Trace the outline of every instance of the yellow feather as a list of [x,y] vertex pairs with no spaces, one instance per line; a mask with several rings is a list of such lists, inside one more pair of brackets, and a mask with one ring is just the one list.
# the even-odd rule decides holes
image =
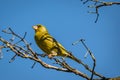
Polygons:
[[81,63],[81,61],[77,59],[72,55],[68,52],[67,51],[64,47],[53,38],[48,32],[45,26],[44,26],[40,24],[39,24],[35,26],[33,26],[33,28],[35,31],[35,36],[34,36],[36,43],[41,50],[48,54],[48,57],[52,57],[57,56],[67,57],[72,59],[79,63]]

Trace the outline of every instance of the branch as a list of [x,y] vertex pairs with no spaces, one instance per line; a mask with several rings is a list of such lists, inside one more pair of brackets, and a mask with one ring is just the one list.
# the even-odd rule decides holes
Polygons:
[[[4,33],[13,35],[19,39],[21,39],[19,41],[15,42],[11,42],[2,38],[1,36],[0,39],[0,43],[1,41],[4,45],[4,47],[1,47],[0,50],[4,48],[6,48],[11,49],[9,50],[15,53],[15,55],[11,58],[10,62],[13,62],[15,59],[15,57],[20,56],[18,57],[25,58],[26,58],[34,61],[40,64],[44,67],[49,69],[53,69],[58,71],[69,72],[73,73],[89,80],[90,78],[85,74],[84,74],[81,72],[77,70],[74,71],[66,68],[67,67],[63,67],[65,66],[61,64],[65,63],[63,62],[58,61],[60,62],[58,63],[63,66],[59,67],[55,66],[54,66],[46,63],[39,58],[40,56],[34,52],[29,44],[25,39],[26,32],[24,36],[25,37],[22,37],[18,35],[10,28],[8,28],[8,29],[3,31]],[[21,42],[25,43],[24,44],[24,47],[20,45],[17,44]],[[71,66],[70,68],[72,68]]]
[[96,60],[93,54],[89,48],[88,48],[84,42],[85,40],[84,39],[80,39],[80,41],[81,41],[83,45],[89,53],[94,63],[93,62],[93,66],[91,78],[90,80],[93,80],[94,70],[96,66]]
[[[72,44],[73,45],[77,44],[77,43],[81,42],[87,51],[87,53],[89,53],[94,63],[93,64],[93,69],[89,71],[92,73],[91,76],[90,80],[93,80],[93,75],[97,73],[94,72],[94,70],[96,66],[96,60],[93,54],[89,48],[88,48],[84,42],[86,40],[83,39],[81,39],[77,41]],[[85,54],[85,58],[87,55],[88,54]],[[88,68],[89,68],[89,67],[88,66]],[[103,76],[103,78],[104,78],[104,77]]]
[[94,3],[87,7],[91,8],[95,8],[95,12],[88,12],[91,13],[98,15],[96,17],[95,23],[97,23],[99,16],[99,9],[103,7],[115,5],[120,5],[120,2],[107,2],[100,0],[80,0],[84,3],[83,4],[89,3],[87,2],[92,2]]
[[[63,60],[60,60],[56,58],[54,58],[52,59],[56,62],[56,66],[51,65],[41,60],[41,58],[45,57],[47,55],[44,55],[44,56],[33,51],[31,47],[31,43],[30,45],[25,39],[25,37],[27,33],[25,33],[23,37],[22,37],[17,34],[10,28],[6,29],[8,30],[3,30],[4,33],[10,35],[14,36],[14,38],[13,37],[9,40],[11,41],[5,39],[1,37],[0,38],[0,42],[4,45],[0,45],[0,51],[2,52],[1,50],[5,48],[10,49],[6,51],[11,51],[16,54],[11,58],[12,59],[8,62],[12,62],[14,61],[17,56],[18,58],[18,56],[22,58],[26,58],[34,61],[34,63],[32,67],[33,68],[36,63],[38,63],[44,67],[44,68],[51,69],[59,71],[73,73],[82,77],[88,80],[90,80],[90,77],[89,77],[85,74],[79,70],[76,69],[71,66]],[[105,77],[97,73],[87,65],[82,62],[81,61],[82,66],[84,66],[86,70],[90,71],[91,73],[99,77],[99,78],[103,78]],[[18,38],[19,41],[15,42],[14,40],[16,38]],[[12,42],[11,40],[12,38]],[[73,55],[72,53],[71,55]]]

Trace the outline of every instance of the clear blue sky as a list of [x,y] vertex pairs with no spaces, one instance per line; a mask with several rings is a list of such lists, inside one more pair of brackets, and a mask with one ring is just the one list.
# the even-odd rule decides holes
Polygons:
[[[100,15],[99,19],[97,23],[93,23],[96,17],[96,15],[87,13],[88,10],[92,10],[94,9],[89,9],[78,0],[0,0],[0,31],[5,28],[10,27],[17,33],[24,36],[24,32],[27,32],[26,40],[31,43],[32,43],[32,46],[33,50],[39,53],[43,53],[42,52],[36,45],[33,38],[34,34],[34,29],[33,31],[32,26],[38,24],[42,24],[46,26],[50,34],[56,38],[68,51],[70,51],[76,56],[91,66],[92,66],[92,62],[88,54],[87,60],[83,57],[86,52],[82,45],[80,44],[79,44],[75,46],[70,45],[77,40],[81,38],[87,39],[86,40],[86,42],[89,47],[94,54],[96,58],[97,62],[97,65],[95,70],[99,73],[107,77],[111,77],[120,76],[120,35],[119,37],[120,31],[120,6],[105,7],[100,9]],[[3,58],[0,62],[0,80],[76,80],[81,79],[80,77],[71,73],[67,73],[61,72],[56,71],[43,68],[41,65],[37,64],[34,69],[30,68],[34,62],[28,59],[23,59],[19,57],[17,57],[15,61],[12,63],[8,63],[11,58],[14,54],[12,52],[6,53],[3,51],[4,53]],[[77,68],[82,71],[89,74],[86,70],[79,65],[68,59],[68,63],[69,62],[76,68]],[[4,34],[0,32],[0,36],[7,37],[2,35]]]

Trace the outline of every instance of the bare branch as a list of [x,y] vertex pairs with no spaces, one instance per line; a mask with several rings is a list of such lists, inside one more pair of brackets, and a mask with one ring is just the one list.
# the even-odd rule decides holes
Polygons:
[[59,68],[54,66],[49,65],[44,62],[42,62],[42,60],[34,57],[32,56],[26,55],[28,54],[23,53],[20,51],[13,45],[7,41],[2,38],[0,38],[0,41],[4,43],[5,45],[6,43],[7,48],[9,48],[16,54],[18,55],[16,56],[19,56],[23,58],[28,58],[37,62],[38,62],[43,66],[47,68],[55,69],[60,71],[64,71],[67,72],[68,70],[63,68]]
[[[13,62],[17,56],[21,57],[22,58],[26,58],[34,61],[34,63],[31,68],[32,68],[34,67],[36,63],[38,63],[44,67],[44,68],[51,69],[59,71],[73,73],[82,77],[88,80],[90,80],[90,77],[89,77],[85,74],[79,70],[76,69],[71,66],[63,60],[60,60],[56,58],[54,58],[52,59],[56,62],[56,66],[51,65],[41,60],[41,58],[43,58],[47,55],[45,54],[46,55],[40,54],[39,54],[33,51],[30,44],[25,40],[26,32],[23,37],[22,37],[17,34],[10,28],[6,29],[8,30],[2,31],[5,33],[9,35],[12,35],[19,39],[19,41],[15,42],[14,43],[14,38],[12,42],[4,39],[1,37],[0,38],[0,43],[1,41],[3,45],[4,43],[3,47],[0,48],[0,50],[4,49],[5,48],[11,49],[9,50],[15,53],[15,55],[11,58],[10,62]],[[81,61],[82,66],[84,66],[86,70],[87,70],[93,74],[99,77],[99,78],[103,78],[105,77],[95,72],[94,69],[92,69],[86,64]],[[23,48],[23,44],[22,46],[19,44],[17,43],[22,43],[20,42],[24,43],[25,48],[24,46]],[[90,57],[93,57],[92,52],[91,54],[89,50],[90,55],[92,56]],[[73,56],[74,56],[72,53],[70,54]]]
[[96,60],[93,54],[89,48],[88,48],[84,42],[86,40],[82,39],[79,41],[81,41],[83,45],[89,53],[94,63],[93,62],[93,67],[92,71],[91,80],[93,79],[94,71],[94,70],[96,66]]
[[94,13],[98,16],[96,16],[95,24],[98,20],[99,16],[99,9],[103,7],[115,5],[120,5],[120,2],[106,2],[102,0],[80,0],[84,3],[83,4],[89,3],[87,2],[92,2],[94,3],[87,7],[91,8],[95,8],[95,12],[88,12],[90,13]]
[[[81,39],[73,43],[73,45],[77,44],[77,43],[81,42],[87,51],[87,53],[89,53],[93,61],[93,69],[89,71],[92,73],[91,76],[90,80],[93,80],[93,75],[97,73],[94,72],[94,70],[96,66],[96,60],[92,52],[91,52],[91,50],[86,46],[86,44],[84,43],[85,40],[84,39]],[[87,54],[85,56],[87,56]],[[88,67],[89,68],[89,67]],[[89,69],[88,70],[89,70]]]
[[18,55],[16,53],[11,59],[9,62],[10,63],[14,61],[16,56]]
[[3,50],[4,46],[0,46],[0,59],[4,58],[3,57],[2,48]]

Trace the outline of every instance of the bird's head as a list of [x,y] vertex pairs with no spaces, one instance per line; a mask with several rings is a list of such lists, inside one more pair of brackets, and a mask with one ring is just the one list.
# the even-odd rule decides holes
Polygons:
[[44,28],[46,27],[40,24],[33,26],[33,28],[35,31],[36,32],[44,33],[48,32],[46,28]]

